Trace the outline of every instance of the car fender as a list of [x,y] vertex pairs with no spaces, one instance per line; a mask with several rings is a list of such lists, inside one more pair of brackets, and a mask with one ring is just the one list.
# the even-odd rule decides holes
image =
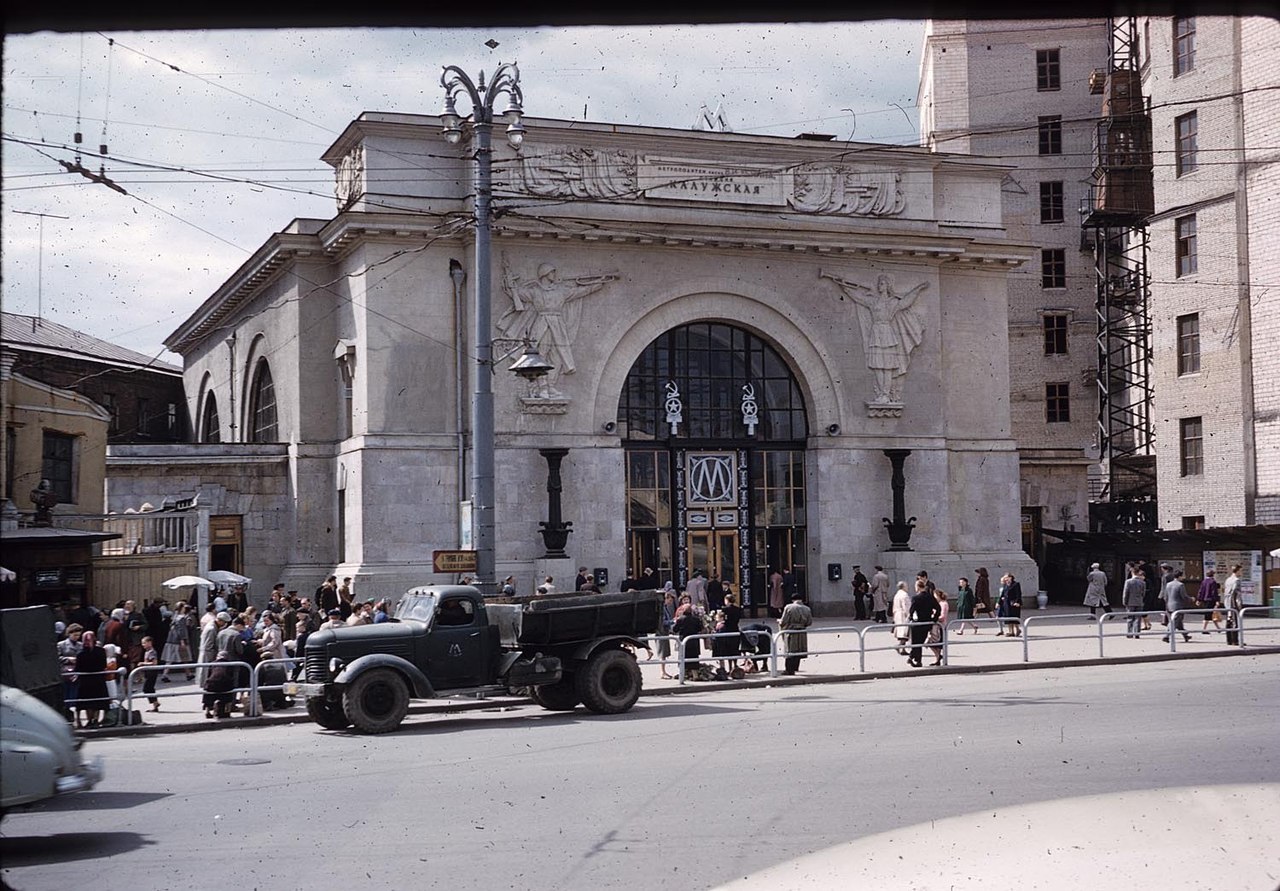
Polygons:
[[349,684],[366,671],[377,668],[390,668],[404,675],[411,686],[414,698],[436,698],[433,686],[424,673],[412,663],[402,657],[390,654],[373,653],[359,657],[343,667],[335,678],[334,683],[341,685]]
[[642,641],[630,636],[620,635],[600,638],[580,644],[572,649],[569,653],[569,658],[577,662],[587,662],[595,653],[605,649],[620,649],[624,644],[641,649],[645,648],[646,644]]

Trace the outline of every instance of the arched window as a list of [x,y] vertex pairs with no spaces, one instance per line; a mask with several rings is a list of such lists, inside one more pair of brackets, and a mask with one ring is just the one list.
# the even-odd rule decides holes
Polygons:
[[211,391],[206,397],[200,425],[201,441],[207,443],[217,443],[221,442],[219,417],[215,395]]
[[266,359],[260,359],[257,364],[250,393],[249,410],[250,442],[278,442],[278,434],[276,402],[272,377]]

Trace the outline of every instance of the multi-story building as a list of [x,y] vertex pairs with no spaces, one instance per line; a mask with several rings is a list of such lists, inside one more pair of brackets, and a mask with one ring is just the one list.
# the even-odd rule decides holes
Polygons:
[[1011,274],[1008,327],[1012,425],[1019,456],[1024,548],[1038,558],[1041,554],[1039,528],[1087,529],[1090,466],[1098,463],[1097,420],[1095,288],[1092,256],[1080,228],[1079,206],[1088,196],[1094,126],[1100,104],[1089,88],[1090,73],[1107,65],[1106,22],[1102,20],[930,21],[926,27],[918,100],[922,143],[939,152],[965,152],[1008,164],[1002,185],[1003,217],[1011,239],[1033,246],[1033,261]]
[[[1142,92],[1150,108],[1154,172],[1154,213],[1140,224],[1149,234],[1150,387],[1159,527],[1169,529],[1274,523],[1280,516],[1280,350],[1265,347],[1280,335],[1280,204],[1276,141],[1280,136],[1280,22],[1262,17],[1139,17],[1130,26],[1139,49]],[[927,27],[920,91],[922,140],[938,150],[967,151],[1004,160],[1012,166],[1005,187],[1006,220],[1011,236],[1036,244],[1042,252],[1041,290],[1034,288],[1035,269],[1011,279],[1010,334],[1014,431],[1022,458],[1024,508],[1033,507],[1045,472],[1035,459],[1049,449],[1090,454],[1098,409],[1088,379],[1096,373],[1093,261],[1073,210],[1086,197],[1094,159],[1090,142],[1103,100],[1089,89],[1113,63],[1113,28],[1105,20],[932,22]],[[1068,312],[1067,363],[1049,354],[1051,320],[1062,311]],[[1069,386],[1071,422],[1052,423],[1055,376]],[[1057,181],[1064,185],[1063,224],[1049,223]],[[1027,347],[1038,317],[1044,325],[1045,355]],[[1027,407],[1043,386],[1044,424]],[[1064,267],[1066,289],[1048,287]]]
[[1151,104],[1154,157],[1154,213],[1150,220],[1154,418],[1160,527],[1169,529],[1280,523],[1280,347],[1280,153],[1280,22],[1270,17],[1140,17],[1142,84]]

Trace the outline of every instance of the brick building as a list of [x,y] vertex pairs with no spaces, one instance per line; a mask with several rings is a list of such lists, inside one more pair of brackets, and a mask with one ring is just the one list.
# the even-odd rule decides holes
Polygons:
[[[1150,106],[1154,168],[1154,213],[1149,217],[1152,411],[1159,527],[1170,529],[1275,523],[1280,517],[1280,350],[1264,346],[1280,339],[1280,221],[1280,168],[1274,148],[1280,132],[1280,22],[1260,17],[1140,17],[1133,22],[1138,38],[1141,85]],[[1112,31],[1106,19],[1013,21],[938,21],[927,25],[920,89],[922,141],[940,151],[967,151],[1000,159],[1011,166],[1004,188],[1005,217],[1011,236],[1035,244],[1042,254],[1041,268],[1015,273],[1010,282],[1010,351],[1014,432],[1021,460],[1024,520],[1040,513],[1046,527],[1084,529],[1085,509],[1068,497],[1083,481],[1084,464],[1097,459],[1096,322],[1093,265],[1076,216],[1093,169],[1092,135],[1103,97],[1090,94],[1090,74],[1108,70]],[[1055,333],[1065,315],[1067,352],[1058,355]],[[1055,222],[1057,189],[1062,184],[1062,223]],[[1065,394],[1069,419],[1054,409]],[[1033,346],[1042,330],[1045,349]]]

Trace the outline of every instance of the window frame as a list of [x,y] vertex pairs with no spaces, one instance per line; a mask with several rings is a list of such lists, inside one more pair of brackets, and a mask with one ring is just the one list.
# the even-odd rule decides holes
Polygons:
[[1198,273],[1198,241],[1196,216],[1194,213],[1174,219],[1175,232],[1175,277],[1180,278]]
[[1045,383],[1045,423],[1070,423],[1070,383],[1066,381],[1054,381]]
[[1059,155],[1063,154],[1062,135],[1062,115],[1047,115],[1038,117],[1038,155]]
[[1069,328],[1070,318],[1067,313],[1051,313],[1045,312],[1042,317],[1042,327],[1044,338],[1044,355],[1067,355],[1069,351]]
[[[78,500],[77,482],[78,472],[80,437],[60,431],[47,429],[42,431],[41,470],[41,479],[49,479],[59,504],[76,504]],[[66,444],[67,456],[50,455],[50,444]],[[55,472],[65,466],[65,473]]]
[[1065,221],[1065,193],[1063,181],[1041,181],[1040,186],[1040,223],[1045,224],[1061,223]]
[[201,411],[199,423],[200,427],[199,435],[202,443],[221,443],[220,421],[216,397],[212,391],[205,395],[204,405]]
[[1175,176],[1181,177],[1198,169],[1198,117],[1196,109],[1174,118]]
[[1179,418],[1179,439],[1180,477],[1203,476],[1204,468],[1203,416]]
[[1196,40],[1196,17],[1176,17],[1172,17],[1172,64],[1173,74],[1175,78],[1195,70]]
[[1066,251],[1062,248],[1043,248],[1041,252],[1041,289],[1063,289],[1067,288],[1066,275]]
[[1036,64],[1037,92],[1059,91],[1061,87],[1061,57],[1060,48],[1036,50]]
[[273,380],[267,359],[261,357],[255,365],[250,394],[248,421],[249,442],[262,443],[272,443],[279,442],[279,421]]
[[1177,376],[1198,374],[1201,370],[1200,314],[1198,312],[1178,316],[1175,321],[1177,344]]

